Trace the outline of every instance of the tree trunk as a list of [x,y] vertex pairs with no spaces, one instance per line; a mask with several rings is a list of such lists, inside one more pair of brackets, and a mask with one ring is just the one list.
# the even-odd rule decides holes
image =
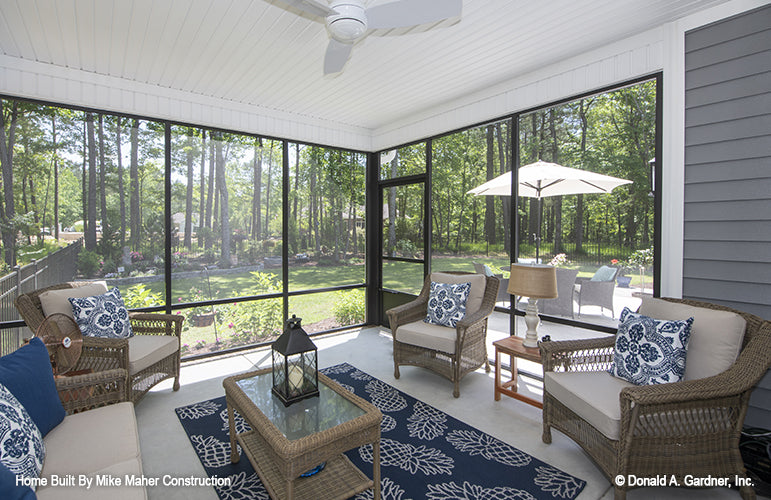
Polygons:
[[124,183],[124,175],[122,161],[122,120],[120,116],[116,116],[116,147],[117,165],[118,185],[120,212],[120,238],[121,252],[125,246],[127,222],[126,217],[126,209]]
[[56,121],[56,114],[55,111],[52,115],[52,135],[53,157],[54,196],[54,236],[57,241],[59,240],[59,174],[58,157],[57,144]]
[[201,229],[204,225],[205,197],[205,169],[206,147],[206,129],[201,129],[201,152],[200,175],[199,204],[198,223],[197,231],[198,241],[198,246],[199,248],[203,247],[202,233]]
[[272,139],[270,142],[270,147],[269,160],[267,166],[267,177],[265,199],[265,217],[264,232],[267,237],[269,231],[270,209],[270,200],[272,180],[272,165],[274,144]]
[[[499,174],[503,174],[511,170],[509,159],[507,156],[509,142],[508,137],[511,132],[510,127],[507,127],[505,142],[501,125],[499,122],[496,126],[497,141],[499,160]],[[511,239],[511,233],[512,229],[511,222],[511,209],[512,197],[502,197],[502,203],[504,235],[504,250],[510,254],[512,245]]]
[[133,251],[139,251],[140,235],[141,230],[140,209],[139,184],[138,147],[138,136],[139,120],[134,119],[131,126],[130,133],[130,147],[129,196],[130,228],[130,245]]
[[99,191],[100,199],[100,213],[102,229],[102,238],[105,234],[109,234],[108,228],[106,194],[106,173],[105,148],[104,131],[103,116],[100,112],[98,116],[98,129],[99,151],[99,181],[100,187]]
[[[553,196],[554,220],[553,255],[563,252],[563,243],[562,234],[563,230],[562,213],[562,208],[563,196]],[[552,162],[559,164],[559,147],[556,129],[556,120],[554,107],[549,112],[549,126],[552,139]]]
[[[583,246],[584,232],[584,199],[583,194],[577,194],[576,211],[575,245],[575,254],[581,254],[584,252]],[[588,129],[588,122],[587,111],[592,102],[586,103],[584,99],[581,99],[579,105],[579,116],[581,129],[580,146],[580,153],[582,164],[581,168],[585,170],[586,162],[586,149]]]
[[221,137],[217,137],[216,146],[216,175],[220,201],[221,250],[220,263],[222,267],[229,268],[231,265],[231,235],[229,219],[229,202],[225,172],[225,161],[222,151],[222,144]]
[[95,251],[96,247],[96,167],[96,144],[94,126],[94,118],[92,113],[86,113],[87,138],[88,150],[88,185],[87,218],[88,222],[84,238],[85,250]]
[[261,212],[262,176],[262,149],[263,145],[262,138],[257,138],[254,143],[253,172],[253,181],[254,191],[252,203],[252,239],[257,240],[262,239],[262,216]]
[[183,246],[189,251],[192,245],[192,217],[193,213],[194,169],[193,144],[194,136],[194,128],[188,127],[186,155],[187,167],[186,201],[185,206],[184,233],[183,242]]
[[16,265],[16,231],[12,224],[15,214],[13,187],[13,155],[15,143],[15,132],[17,127],[18,113],[18,101],[12,101],[8,131],[6,136],[6,123],[8,119],[5,113],[2,100],[0,100],[0,161],[2,165],[3,201],[3,207],[1,231],[6,263],[10,269]]
[[[484,230],[487,243],[493,245],[497,243],[495,217],[495,196],[485,196],[485,209]],[[496,176],[496,172],[494,162],[494,127],[491,125],[486,128],[486,157],[487,163],[486,180],[491,180]]]
[[[396,240],[396,188],[392,186],[389,190],[388,214],[389,220],[388,244],[387,246],[389,256],[395,256]],[[391,179],[398,177],[399,158],[399,154],[397,150],[391,162]]]
[[[209,171],[207,193],[206,210],[204,225],[208,230],[213,230],[212,219],[212,210],[213,202],[216,192],[214,189],[215,153],[215,146],[216,138],[214,134],[210,132],[209,151]],[[212,245],[212,233],[207,231],[207,236],[204,245],[205,249],[210,249]]]

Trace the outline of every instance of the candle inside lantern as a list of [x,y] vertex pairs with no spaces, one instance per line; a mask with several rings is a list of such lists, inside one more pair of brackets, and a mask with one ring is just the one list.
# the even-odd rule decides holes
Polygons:
[[303,374],[302,370],[299,366],[295,365],[290,368],[289,373],[289,380],[290,384],[293,388],[302,389]]

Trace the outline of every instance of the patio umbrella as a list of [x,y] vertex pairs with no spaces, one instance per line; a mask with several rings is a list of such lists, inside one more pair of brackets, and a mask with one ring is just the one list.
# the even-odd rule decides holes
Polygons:
[[[601,193],[609,193],[618,186],[632,183],[632,181],[605,175],[585,170],[581,170],[539,160],[534,163],[520,167],[518,171],[518,196],[538,198],[538,233],[536,237],[536,262],[538,262],[540,242],[540,215],[543,197],[565,195]],[[479,196],[486,195],[511,196],[512,172],[507,172],[484,183],[467,192]]]

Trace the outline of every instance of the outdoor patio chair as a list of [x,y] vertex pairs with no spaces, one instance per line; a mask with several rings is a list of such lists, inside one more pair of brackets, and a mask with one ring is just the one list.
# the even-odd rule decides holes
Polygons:
[[581,311],[583,306],[599,306],[603,313],[605,308],[610,309],[611,313],[611,317],[615,317],[614,305],[613,301],[614,295],[616,277],[618,273],[618,268],[611,266],[601,266],[591,278],[581,277],[577,278],[575,282],[579,285],[578,292],[578,311],[580,317]]
[[[155,313],[130,312],[129,317],[134,336],[127,339],[115,339],[88,337],[84,335],[82,353],[77,364],[72,370],[84,370],[89,369],[93,372],[115,369],[125,369],[128,374],[127,388],[129,399],[135,403],[141,399],[151,387],[168,378],[174,378],[173,391],[179,390],[180,356],[180,337],[184,316]],[[36,290],[19,296],[15,301],[15,305],[20,315],[30,329],[34,333],[45,318],[40,297],[44,292],[71,290],[87,286],[94,287],[95,291],[88,294],[96,295],[107,291],[105,284],[85,281],[63,283]]]
[[[449,379],[454,384],[453,397],[459,397],[459,383],[463,376],[484,365],[486,372],[490,371],[486,345],[487,320],[494,308],[499,286],[498,278],[472,273],[454,272],[433,273],[426,277],[420,295],[413,301],[391,309],[387,311],[393,338],[394,373],[395,379],[400,377],[399,366],[404,365],[420,366],[431,370]],[[431,283],[432,281],[444,283],[471,283],[471,290],[468,298],[465,317],[452,328],[425,323]]]
[[575,284],[578,273],[578,270],[573,270],[561,268],[556,268],[557,287],[558,297],[554,299],[543,299],[539,300],[539,304],[542,314],[562,316],[567,317],[574,318],[574,304]]
[[475,273],[487,276],[493,276],[499,279],[500,284],[499,285],[498,293],[496,298],[496,302],[509,302],[511,299],[511,295],[507,292],[509,280],[508,278],[504,278],[502,273],[493,273],[489,267],[481,263],[473,262]]
[[[579,444],[592,458],[610,481],[619,476],[653,477],[674,475],[681,486],[686,475],[694,477],[747,478],[739,447],[739,441],[752,390],[771,366],[771,323],[753,315],[715,304],[679,299],[661,299],[645,298],[639,312],[645,316],[667,320],[694,318],[688,344],[683,381],[649,385],[636,385],[611,375],[608,371],[613,360],[615,336],[577,340],[544,342],[540,344],[544,374],[543,417],[543,443],[552,443],[551,430],[557,429]],[[624,500],[629,485],[615,483],[615,499]],[[743,499],[755,499],[755,493],[751,486],[738,485]]]

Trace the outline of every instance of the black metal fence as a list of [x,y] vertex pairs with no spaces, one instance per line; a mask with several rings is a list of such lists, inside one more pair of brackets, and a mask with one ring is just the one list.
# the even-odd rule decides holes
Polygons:
[[[71,244],[47,255],[39,260],[33,260],[30,264],[23,266],[16,266],[10,274],[0,277],[0,322],[21,320],[14,305],[14,301],[19,294],[27,293],[37,289],[59,283],[73,280],[77,266],[77,258],[82,246],[82,240],[77,240]],[[5,328],[0,331],[0,355],[4,355],[17,349],[21,344],[25,328]]]

